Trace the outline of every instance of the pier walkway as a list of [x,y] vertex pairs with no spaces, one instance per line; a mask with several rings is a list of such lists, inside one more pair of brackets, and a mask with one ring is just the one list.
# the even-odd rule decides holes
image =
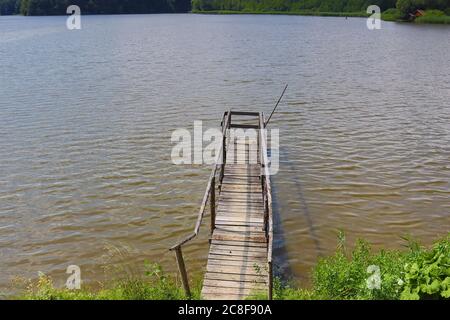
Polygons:
[[194,233],[171,248],[176,254],[179,268],[185,291],[190,294],[187,274],[181,249],[183,245],[197,236],[208,206],[211,218],[210,227],[210,244],[207,264],[203,282],[202,299],[241,299],[254,294],[265,294],[270,300],[272,296],[272,248],[273,234],[272,203],[270,177],[268,169],[267,140],[263,130],[265,126],[263,113],[229,111],[224,113],[222,124],[223,139],[217,161],[210,176],[195,228]]

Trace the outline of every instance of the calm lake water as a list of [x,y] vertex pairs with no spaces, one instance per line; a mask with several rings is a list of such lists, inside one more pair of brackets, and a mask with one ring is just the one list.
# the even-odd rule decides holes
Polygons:
[[[132,15],[128,16],[82,16],[82,31],[67,31],[64,17],[0,17],[0,293],[10,293],[10,282],[15,276],[36,277],[38,271],[52,275],[59,286],[65,282],[67,265],[75,264],[81,267],[83,280],[91,282],[104,280],[122,272],[139,273],[145,260],[161,263],[169,271],[176,271],[175,256],[166,249],[193,229],[210,170],[209,166],[176,166],[171,163],[171,133],[178,128],[192,129],[194,120],[204,120],[204,127],[218,127],[221,114],[228,108],[270,112],[285,83],[290,83],[285,99],[271,123],[271,128],[280,128],[280,173],[273,178],[275,209],[277,223],[275,253],[281,272],[307,284],[309,270],[320,256],[332,253],[336,247],[338,230],[344,230],[350,243],[362,236],[376,247],[401,248],[404,242],[400,237],[409,234],[428,244],[450,230],[450,27],[382,22],[382,30],[368,31],[365,19],[320,17],[280,16]],[[206,263],[208,222],[200,238],[186,247],[184,251],[190,273],[199,274]]]

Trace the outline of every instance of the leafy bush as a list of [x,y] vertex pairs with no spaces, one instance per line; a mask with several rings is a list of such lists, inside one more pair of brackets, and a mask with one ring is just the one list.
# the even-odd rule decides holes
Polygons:
[[[384,299],[392,300],[405,299],[450,299],[450,235],[436,244],[431,250],[427,250],[416,243],[408,239],[408,251],[382,250],[378,253],[374,253],[367,242],[359,240],[352,252],[347,252],[345,244],[345,237],[341,234],[338,247],[336,253],[332,256],[321,259],[313,269],[312,286],[311,290],[297,289],[294,285],[284,283],[278,279],[274,282],[274,299],[287,300],[291,299],[298,300],[323,299],[330,300],[344,300],[349,299],[353,300]],[[379,287],[371,286],[374,267],[369,266],[374,266],[379,272]],[[264,295],[255,298],[264,299]]]
[[418,1],[416,0],[398,0],[396,4],[396,8],[400,11],[403,16],[405,16],[407,15],[418,8]]
[[421,299],[427,299],[434,298],[434,299],[443,298],[450,299],[450,237],[448,237],[436,243],[430,252],[426,252],[422,255],[418,256],[413,262],[405,265],[405,286],[401,296],[402,299],[412,299],[416,300]]
[[[317,295],[324,299],[398,299],[401,289],[401,270],[407,258],[399,252],[382,250],[379,254],[372,254],[370,247],[367,242],[360,240],[351,254],[351,258],[347,257],[344,245],[339,249],[334,256],[320,260],[313,272],[313,285]],[[369,266],[376,266],[380,269],[381,285],[379,289],[370,289],[367,282],[371,275],[368,271]]]

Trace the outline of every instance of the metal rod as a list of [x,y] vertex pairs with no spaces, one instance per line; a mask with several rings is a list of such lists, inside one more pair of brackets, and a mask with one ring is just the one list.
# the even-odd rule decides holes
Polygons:
[[179,271],[181,275],[183,287],[188,298],[189,297],[191,296],[188,280],[187,274],[183,257],[182,253],[181,248],[179,245],[175,250],[176,250],[176,256],[178,264]]
[[271,118],[278,106],[280,102],[284,95],[284,94],[288,87],[288,85],[287,83],[283,91],[274,108],[267,121],[265,122],[264,127],[267,127],[268,124],[271,119]]

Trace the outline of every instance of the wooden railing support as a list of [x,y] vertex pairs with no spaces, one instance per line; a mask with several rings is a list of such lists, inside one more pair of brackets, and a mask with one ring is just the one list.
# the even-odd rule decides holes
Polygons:
[[183,287],[187,297],[190,297],[191,295],[189,286],[187,273],[182,253],[181,246],[179,246],[175,248],[176,253],[176,257],[178,265],[179,271],[181,275]]
[[222,159],[222,163],[225,164],[226,162],[227,153],[226,142],[226,128],[224,131],[224,134],[222,138],[223,139],[222,144],[222,154],[223,158]]
[[[175,251],[179,270],[186,295],[189,297],[191,296],[187,274],[181,248],[182,246],[193,239],[199,234],[199,230],[202,223],[208,200],[211,202],[211,209],[212,219],[211,223],[212,231],[215,227],[215,188],[216,184],[215,177],[218,168],[217,161],[221,155],[218,155],[218,159],[216,159],[216,163],[213,168],[206,189],[198,215],[196,224],[193,233],[180,241],[169,249],[171,251]],[[230,109],[224,116],[222,132],[224,137],[223,143],[226,143],[226,130],[230,127],[231,115]],[[224,165],[222,165],[222,173],[221,182],[223,178],[223,173]],[[221,150],[225,151],[225,145]]]
[[273,274],[272,265],[272,261],[269,261],[268,264],[268,275],[269,279],[268,290],[268,299],[271,300],[273,299]]
[[210,231],[212,236],[214,230],[215,230],[216,213],[216,209],[215,202],[216,202],[215,197],[215,177],[212,178],[212,179],[210,203],[211,219],[211,229]]

